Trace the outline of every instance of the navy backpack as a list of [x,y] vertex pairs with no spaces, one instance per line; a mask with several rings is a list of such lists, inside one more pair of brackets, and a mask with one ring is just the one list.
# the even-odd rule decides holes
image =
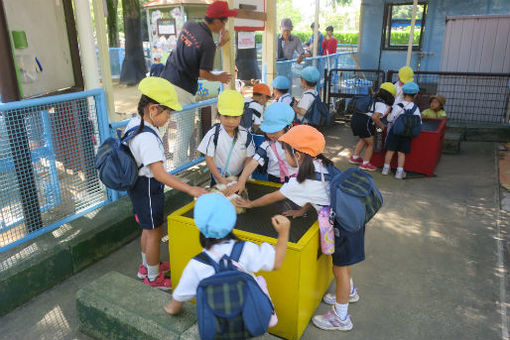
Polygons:
[[[99,172],[99,178],[106,187],[119,191],[125,191],[133,188],[138,177],[138,171],[144,165],[142,164],[139,168],[129,148],[128,143],[130,140],[139,134],[135,131],[140,127],[136,126],[126,131],[122,138],[109,138],[104,141],[98,149],[94,162],[95,167]],[[161,141],[160,137],[155,131],[145,125],[143,130],[139,133],[149,132],[153,134]]]
[[196,297],[197,319],[200,337],[202,339],[244,339],[263,335],[267,331],[269,322],[274,310],[272,303],[269,298],[262,290],[252,275],[238,269],[231,261],[238,262],[245,242],[235,242],[230,256],[224,255],[218,263],[212,260],[204,251],[193,258],[214,268],[215,274],[200,281]]
[[241,120],[240,125],[247,129],[251,129],[253,124],[253,115],[257,116],[259,119],[261,116],[260,112],[259,112],[253,108],[248,107],[254,100],[250,101],[244,103],[244,107],[243,114]]
[[414,114],[418,107],[417,105],[413,103],[413,107],[409,109],[405,109],[403,103],[396,104],[403,109],[404,113],[400,114],[395,121],[391,129],[395,135],[399,136],[406,137],[414,138],[418,136],[421,130],[422,125],[422,121],[420,116]]
[[363,95],[359,96],[354,96],[349,102],[347,106],[346,111],[348,114],[360,113],[364,114],[374,110],[373,109],[374,101],[372,96],[370,95]]
[[304,116],[302,120],[307,120],[309,125],[318,127],[325,126],[329,126],[331,122],[330,117],[329,106],[321,101],[319,95],[315,95],[311,93],[308,93],[314,96],[314,100]]

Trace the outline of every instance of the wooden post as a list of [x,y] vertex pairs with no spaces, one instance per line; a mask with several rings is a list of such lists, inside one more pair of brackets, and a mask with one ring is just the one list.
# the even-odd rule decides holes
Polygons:
[[276,56],[277,30],[278,28],[276,20],[276,1],[266,0],[266,17],[265,30],[263,34],[263,39],[262,43],[263,49],[263,60],[262,64],[266,66],[266,83],[271,84],[273,80],[276,76]]
[[410,66],[412,51],[414,36],[414,30],[416,18],[417,4],[417,0],[413,0],[413,7],[412,12],[411,27],[410,34],[408,44],[406,66]]
[[320,4],[320,0],[316,0],[315,9],[315,17],[313,37],[314,37],[313,42],[314,40],[313,47],[313,55],[315,58],[318,54],[319,48],[318,29],[319,31],[319,14]]
[[[229,18],[226,30],[227,29],[230,35],[230,41],[222,47],[222,51],[223,59],[222,57],[223,67],[223,71],[230,73],[232,75],[232,79],[229,84],[225,86],[225,89],[230,89],[235,90],[235,54],[234,41],[235,37],[234,26],[234,18]],[[233,8],[234,2],[233,0],[228,0],[229,8]]]

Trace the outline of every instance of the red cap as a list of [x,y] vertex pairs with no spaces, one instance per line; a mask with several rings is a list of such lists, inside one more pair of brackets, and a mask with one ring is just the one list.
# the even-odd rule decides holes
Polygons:
[[216,1],[209,5],[209,6],[206,13],[206,16],[213,19],[215,18],[219,18],[236,17],[238,13],[238,10],[229,10],[227,1]]

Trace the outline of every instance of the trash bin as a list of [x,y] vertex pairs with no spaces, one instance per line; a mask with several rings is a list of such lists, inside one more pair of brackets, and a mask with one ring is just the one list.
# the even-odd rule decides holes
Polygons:
[[[266,279],[271,297],[274,302],[279,321],[277,325],[269,329],[269,333],[288,339],[299,339],[305,329],[333,279],[331,256],[327,256],[321,253],[320,247],[317,215],[314,211],[306,217],[292,220],[286,257],[281,268],[277,271],[256,273]],[[199,241],[199,232],[194,223],[193,216],[194,201],[168,216],[169,249],[172,283],[176,287],[188,261],[202,250]],[[240,239],[250,241],[258,244],[265,242],[275,245],[277,234],[270,223],[270,217],[277,213],[279,203],[271,206],[250,209],[244,214],[239,215],[234,232]],[[259,181],[247,182],[247,189],[251,200],[277,189],[281,185],[273,183]]]
[[[405,171],[420,173],[430,177],[434,175],[434,171],[441,158],[445,132],[446,130],[446,119],[437,119],[423,118],[422,130],[418,136],[412,140],[411,147],[411,152],[406,157],[404,167]],[[384,160],[386,149],[379,153],[374,153],[371,159],[371,163],[378,167],[384,166]],[[390,164],[393,169],[397,169],[397,153],[396,151]],[[386,128],[383,135],[386,136]]]

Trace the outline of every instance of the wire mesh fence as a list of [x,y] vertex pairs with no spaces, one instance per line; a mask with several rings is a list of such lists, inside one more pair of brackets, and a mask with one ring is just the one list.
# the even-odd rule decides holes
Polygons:
[[94,167],[94,156],[98,146],[99,138],[97,117],[99,109],[95,98],[105,94],[101,92],[78,94],[30,100],[19,104],[0,104],[0,249],[51,228],[57,222],[103,203],[107,198],[106,193],[98,178],[97,172]]
[[[480,123],[505,124],[509,122],[510,108],[509,102],[510,96],[510,74],[471,73],[443,72],[415,72],[415,80],[421,89],[415,101],[421,110],[429,108],[430,98],[436,94],[443,95],[446,99],[445,109],[449,121],[468,123]],[[388,71],[388,81],[396,82],[398,78],[398,71]]]

